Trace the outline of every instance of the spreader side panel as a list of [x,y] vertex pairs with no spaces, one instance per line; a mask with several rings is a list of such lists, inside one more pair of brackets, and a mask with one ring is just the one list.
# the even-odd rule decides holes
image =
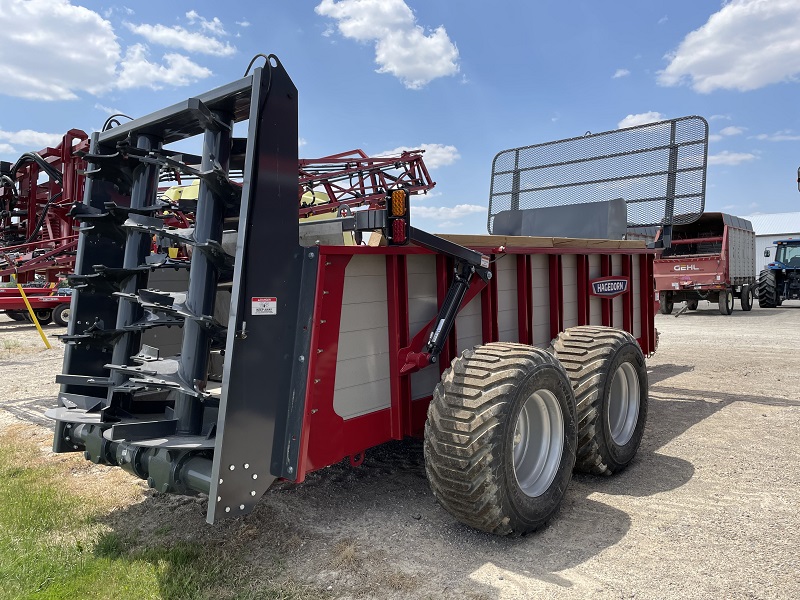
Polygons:
[[333,401],[334,412],[345,420],[390,407],[388,321],[385,257],[378,255],[365,256],[354,256],[346,268],[339,331],[339,340]]

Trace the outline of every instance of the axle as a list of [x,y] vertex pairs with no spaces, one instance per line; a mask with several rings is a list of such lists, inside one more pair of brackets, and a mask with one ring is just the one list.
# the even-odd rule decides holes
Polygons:
[[58,421],[56,435],[64,445],[69,445],[76,450],[84,449],[84,457],[94,463],[120,467],[132,474],[147,481],[149,486],[159,491],[182,494],[201,493],[208,494],[210,489],[212,460],[205,456],[205,452],[175,448],[166,448],[155,446],[144,446],[126,441],[112,441],[103,436],[108,427],[95,424]]

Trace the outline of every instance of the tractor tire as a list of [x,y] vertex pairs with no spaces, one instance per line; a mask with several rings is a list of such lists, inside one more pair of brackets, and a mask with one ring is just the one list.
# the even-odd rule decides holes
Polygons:
[[777,284],[775,272],[766,268],[760,272],[757,287],[758,300],[760,308],[774,308],[780,305],[780,300],[777,291]]
[[567,374],[558,360],[546,351],[517,343],[492,343],[464,351],[444,372],[429,406],[424,437],[424,453],[427,476],[434,495],[444,509],[464,524],[483,531],[500,535],[522,535],[544,526],[558,511],[571,478],[575,461],[576,433],[575,400]]
[[65,327],[68,325],[70,313],[70,303],[66,303],[58,306],[53,310],[52,317],[55,324],[61,327]]
[[571,380],[576,399],[578,424],[578,443],[576,470],[597,475],[609,475],[625,469],[635,457],[643,436],[648,410],[648,381],[644,356],[639,345],[630,333],[609,327],[591,326],[581,326],[568,329],[558,335],[553,344],[553,352],[565,368]]
[[690,311],[695,311],[697,310],[699,305],[699,301],[697,300],[691,300],[686,302],[687,308]]
[[[35,309],[34,312],[39,323],[39,325],[44,326],[48,324],[52,321],[52,310],[48,309]],[[29,322],[32,322],[31,318],[29,313],[25,312],[24,315],[24,319]]]
[[753,290],[751,286],[745,283],[742,288],[740,299],[740,304],[742,311],[748,312],[752,310],[754,298],[754,294]]
[[25,321],[25,315],[24,311],[9,310],[4,313],[10,318],[15,321]]
[[660,310],[661,314],[668,315],[672,313],[674,306],[674,304],[669,293],[667,292],[660,292],[659,295]]
[[725,315],[731,315],[733,311],[734,299],[732,290],[726,289],[719,292],[719,310],[720,314]]

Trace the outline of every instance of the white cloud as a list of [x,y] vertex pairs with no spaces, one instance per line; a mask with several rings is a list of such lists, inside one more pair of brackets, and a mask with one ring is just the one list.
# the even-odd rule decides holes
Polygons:
[[[236,48],[228,43],[220,41],[214,37],[206,35],[200,32],[191,32],[179,25],[169,27],[159,24],[153,25],[145,24],[135,25],[127,22],[125,25],[134,33],[145,38],[148,42],[174,48],[178,48],[185,51],[218,56],[230,56],[236,53]],[[204,20],[200,23],[210,23]]]
[[665,116],[658,112],[650,111],[645,113],[633,114],[628,115],[618,123],[618,129],[627,128],[665,120]]
[[463,226],[463,222],[457,221],[443,221],[439,223],[438,222],[438,227],[444,228],[447,229],[453,229],[457,227]]
[[424,150],[423,161],[428,169],[435,169],[439,167],[451,165],[461,157],[455,146],[439,144],[420,144],[419,146],[411,147],[400,147],[387,151],[381,152],[376,156],[391,156],[400,155],[403,151],[420,150]]
[[459,71],[458,61],[459,53],[454,43],[450,40],[444,27],[440,26],[431,32],[416,24],[416,16],[403,0],[322,0],[315,10],[317,14],[335,19],[339,31],[344,37],[363,42],[375,42],[375,61],[379,67],[376,72],[393,74],[409,89],[420,89],[436,78],[453,75]]
[[488,210],[486,206],[467,204],[461,204],[451,207],[439,207],[415,206],[412,214],[416,217],[440,221],[454,220],[469,214],[484,213]]
[[759,134],[753,137],[758,140],[775,142],[790,141],[800,141],[800,136],[791,130],[782,130],[771,134]]
[[103,16],[107,19],[113,16],[117,12],[126,14],[127,15],[131,15],[136,14],[134,10],[128,7],[123,6],[118,7],[113,6],[103,11]]
[[415,201],[426,201],[432,198],[444,197],[444,193],[440,191],[435,191],[430,190],[424,191],[421,194],[415,195]]
[[193,82],[211,75],[210,70],[195,63],[183,55],[171,53],[163,56],[164,65],[151,62],[147,59],[148,52],[147,47],[142,44],[136,44],[129,47],[121,64],[121,71],[116,85],[121,89],[126,89],[143,86],[158,90],[165,84],[175,86],[187,85]]
[[69,100],[77,98],[77,92],[99,93],[112,87],[115,79],[115,67],[120,55],[120,47],[111,25],[98,14],[86,8],[72,5],[66,0],[6,0],[0,13],[0,46],[2,53],[0,64],[0,78],[3,82],[2,93],[18,97],[41,100]]
[[244,20],[242,21],[236,21],[235,24],[243,28],[249,27],[252,24],[248,21]]
[[675,51],[667,56],[670,64],[658,75],[658,82],[665,86],[688,84],[697,92],[708,93],[718,89],[752,90],[774,83],[793,80],[800,72],[800,45],[797,41],[797,32],[800,28],[800,13],[796,0],[731,0],[709,18],[703,26],[687,35]]
[[213,17],[211,21],[207,20],[199,15],[196,11],[192,10],[185,15],[190,24],[198,23],[202,29],[214,35],[220,36],[227,35],[221,22],[217,17]]
[[113,115],[122,113],[123,111],[114,108],[108,107],[99,103],[94,104],[94,108],[109,115]]
[[6,154],[4,155],[12,154],[16,153],[16,149],[12,146],[9,144],[4,143],[0,143],[0,154]]
[[54,134],[34,131],[29,129],[14,132],[10,131],[0,130],[0,140],[30,150],[37,151],[43,148],[56,145],[60,143],[64,134],[60,133]]
[[738,165],[742,163],[751,161],[757,159],[756,155],[749,153],[739,153],[724,151],[717,154],[708,156],[708,165]]
[[708,136],[710,142],[716,142],[721,141],[725,137],[733,136],[742,134],[747,129],[743,127],[733,126],[723,127],[717,134],[712,134]]
[[659,19],[657,23],[660,25],[666,23],[668,20],[668,16],[665,15]]
[[735,126],[729,126],[720,130],[720,134],[724,136],[730,136],[739,135],[743,133],[746,129],[746,128]]
[[[71,4],[69,0],[6,0],[0,13],[0,47],[3,55],[0,64],[0,77],[4,84],[0,89],[2,94],[37,100],[75,100],[80,92],[99,95],[116,88],[150,87],[157,88],[167,84],[176,86],[184,85],[210,75],[211,71],[180,54],[164,54],[160,65],[147,60],[148,47],[142,44],[135,44],[123,51],[111,23],[94,11]],[[236,51],[234,47],[198,33],[183,35],[184,29],[143,25],[129,27],[156,42],[210,54],[227,55]],[[219,32],[221,25],[217,19],[207,21],[198,15],[194,18],[205,31]],[[118,13],[133,14],[132,10],[122,6],[106,13],[110,15]]]
[[628,69],[620,68],[621,69],[617,69],[612,77],[613,79],[625,77],[629,75],[630,75],[630,71]]
[[308,141],[301,137],[299,137],[298,140],[298,148],[306,145]]
[[715,114],[716,115],[711,115],[708,120],[712,121],[719,120],[731,120],[731,118],[729,115],[725,115]]

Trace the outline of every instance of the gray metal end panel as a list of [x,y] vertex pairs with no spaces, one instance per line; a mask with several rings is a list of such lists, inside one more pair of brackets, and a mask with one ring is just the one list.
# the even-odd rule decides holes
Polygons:
[[558,237],[592,239],[624,239],[627,232],[626,203],[621,199],[575,205],[555,206],[514,211],[503,211],[495,215],[494,233],[498,235]]
[[[278,61],[273,57],[274,64],[254,76],[241,208],[224,369],[207,519],[211,523],[223,518],[248,514],[276,477],[296,466],[297,450],[292,444],[293,417],[304,410],[305,394],[304,389],[308,362],[295,345],[304,343],[297,330],[311,317],[298,312],[310,310],[302,297],[303,273],[316,267],[298,241],[297,184],[297,90]],[[288,462],[275,456],[276,450],[289,456]],[[283,466],[284,470],[272,470],[275,462]]]

